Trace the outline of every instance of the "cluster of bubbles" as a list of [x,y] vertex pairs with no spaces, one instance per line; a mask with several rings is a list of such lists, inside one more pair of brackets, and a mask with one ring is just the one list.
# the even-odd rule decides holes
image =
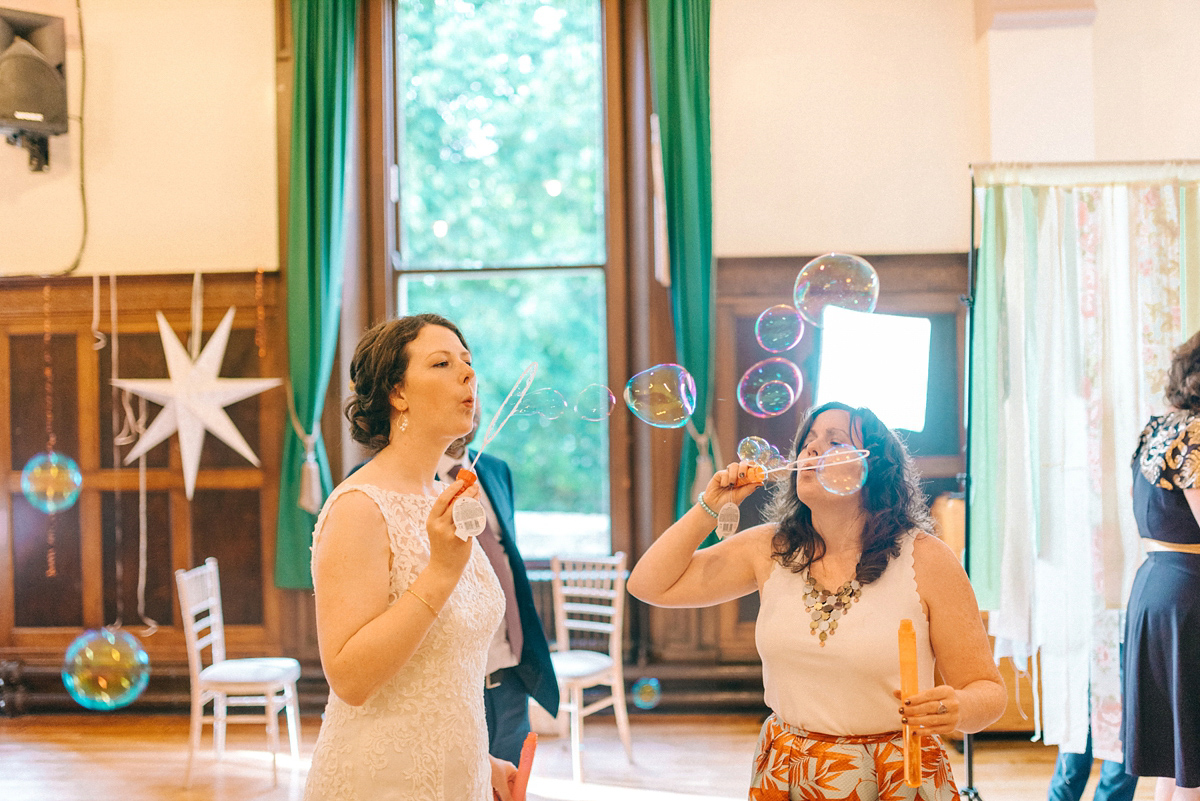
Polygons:
[[26,463],[21,475],[21,486],[24,496],[34,507],[47,514],[52,514],[72,506],[78,499],[82,485],[82,474],[77,464],[70,457],[55,451],[48,451],[37,454]]
[[[875,310],[880,285],[874,269],[862,258],[848,254],[830,253],[808,262],[799,272],[793,290],[793,305],[779,304],[762,311],[755,324],[755,340],[768,353],[781,354],[798,345],[808,325],[821,327],[823,310],[830,305],[868,312]],[[633,375],[624,388],[623,397],[628,408],[639,420],[658,428],[679,428],[685,426],[696,408],[696,386],[693,377],[679,364],[660,364]],[[738,405],[754,417],[767,418],[785,413],[802,397],[803,377],[796,364],[776,354],[749,367],[737,385]],[[590,384],[580,392],[572,405],[557,389],[543,388],[530,391],[519,400],[516,413],[554,420],[572,410],[584,420],[599,422],[610,416],[616,401],[612,392],[602,384]]]
[[67,649],[61,673],[63,683],[71,697],[83,707],[95,710],[112,710],[132,704],[145,689],[149,681],[150,667],[148,655],[135,637],[120,628],[105,628],[86,631],[74,640]]
[[841,496],[851,495],[861,490],[867,480],[868,470],[867,453],[850,445],[834,445],[815,459],[802,459],[792,462],[786,459],[776,447],[761,437],[749,436],[739,442],[737,452],[739,459],[760,466],[769,473],[782,470],[811,470],[815,472],[818,481],[824,489],[833,494]]
[[[866,312],[873,312],[878,298],[879,284],[876,272],[863,258],[849,254],[830,253],[812,260],[800,270],[793,287],[793,305],[782,304],[769,307],[760,314],[754,327],[757,343],[768,353],[781,354],[799,344],[807,325],[821,327],[824,309],[830,305]],[[774,417],[788,411],[802,395],[803,377],[794,363],[776,355],[752,365],[738,383],[737,396],[739,404],[748,414],[760,418]]]

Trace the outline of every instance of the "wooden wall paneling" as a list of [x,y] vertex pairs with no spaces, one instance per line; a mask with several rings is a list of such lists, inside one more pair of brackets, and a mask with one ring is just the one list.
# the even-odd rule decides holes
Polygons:
[[99,423],[93,400],[99,395],[98,360],[90,330],[82,330],[75,335],[77,376],[76,417],[79,422],[79,439],[77,460],[84,477],[83,489],[79,497],[81,536],[81,571],[84,626],[97,627],[104,625],[103,592],[103,550],[101,524],[100,495],[94,487],[94,479],[100,467],[99,448]]
[[[626,113],[639,114],[642,110],[638,108],[627,110],[624,76],[626,67],[623,11],[622,4],[616,0],[607,0],[602,4],[605,123],[605,147],[607,164],[612,166],[605,170],[606,190],[606,313],[608,384],[620,390],[629,376],[628,337],[612,334],[626,331],[629,323],[628,304],[612,300],[626,297],[628,290],[629,251],[627,246],[630,230],[644,223],[637,220],[629,221],[625,168],[628,157],[625,143]],[[634,555],[632,500],[629,492],[631,471],[628,446],[631,421],[628,415],[614,414],[609,417],[610,530],[612,550]]]
[[[0,483],[0,648],[12,647],[12,634],[15,623],[14,618],[13,529],[11,523],[12,512],[8,482],[4,481]],[[6,458],[11,452],[11,391],[7,388],[0,392],[0,459]],[[0,324],[0,376],[11,376],[9,337],[7,331]],[[7,464],[0,463],[0,467],[9,468]]]

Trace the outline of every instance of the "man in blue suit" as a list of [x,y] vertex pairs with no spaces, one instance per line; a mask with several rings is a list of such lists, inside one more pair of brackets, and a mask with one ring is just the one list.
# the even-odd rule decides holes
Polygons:
[[[489,648],[485,689],[485,708],[489,738],[489,751],[493,756],[518,764],[522,743],[530,730],[527,702],[531,696],[552,716],[557,716],[560,695],[547,642],[535,605],[525,566],[515,542],[514,499],[511,469],[500,459],[483,453],[475,465],[488,522],[478,541],[490,560],[506,596],[506,614]],[[439,462],[438,478],[449,483],[460,469],[469,465],[476,455],[466,450],[479,424],[477,409],[476,425],[467,436],[451,444]]]

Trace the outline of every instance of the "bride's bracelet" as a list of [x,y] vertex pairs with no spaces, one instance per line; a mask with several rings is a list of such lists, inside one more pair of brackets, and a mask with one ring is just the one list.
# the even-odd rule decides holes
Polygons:
[[715,519],[719,517],[718,513],[711,508],[705,501],[703,490],[697,495],[697,502],[701,508]]
[[415,592],[410,589],[405,589],[404,592],[411,595],[427,607],[434,616],[436,618],[439,614],[437,610],[426,600]]

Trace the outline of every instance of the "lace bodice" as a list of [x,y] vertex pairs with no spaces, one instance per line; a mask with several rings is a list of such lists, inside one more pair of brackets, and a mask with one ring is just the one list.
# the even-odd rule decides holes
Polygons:
[[[485,554],[476,543],[462,577],[425,638],[408,662],[360,707],[350,706],[331,692],[313,758],[304,798],[313,801],[374,801],[381,798],[414,801],[488,801],[492,798],[483,697],[485,661],[488,645],[503,616],[504,596]],[[363,491],[379,507],[387,526],[391,556],[389,603],[394,603],[430,561],[426,523],[434,498],[393,492],[370,485],[342,485],[327,500],[314,528],[314,545],[323,536],[327,512],[337,498],[349,491]]]

